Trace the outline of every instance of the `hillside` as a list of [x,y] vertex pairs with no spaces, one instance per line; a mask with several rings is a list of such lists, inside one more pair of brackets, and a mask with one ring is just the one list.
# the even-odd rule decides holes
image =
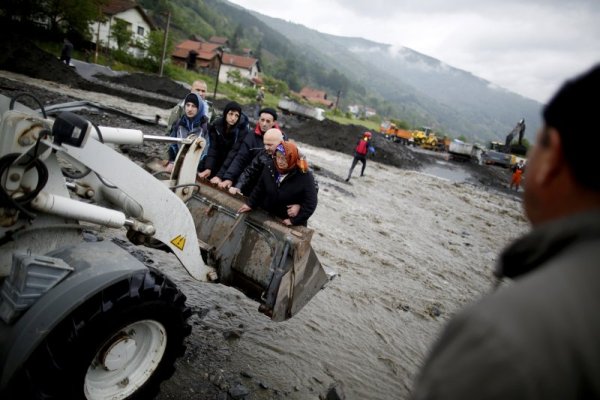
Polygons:
[[439,60],[406,48],[394,49],[389,45],[374,42],[360,38],[350,38],[324,34],[297,24],[253,13],[260,19],[280,32],[297,45],[312,49],[320,61],[326,60],[326,64],[332,68],[337,68],[349,77],[381,95],[387,101],[397,106],[400,116],[412,125],[428,125],[454,136],[464,135],[475,140],[486,141],[494,139],[502,140],[520,118],[525,118],[528,126],[526,136],[531,140],[538,127],[540,103],[510,92],[470,73],[450,66]]
[[[292,90],[298,90],[308,84],[325,90],[333,97],[340,90],[342,94],[340,104],[342,108],[355,103],[362,104],[375,108],[381,116],[403,119],[413,127],[430,126],[439,132],[455,137],[461,136],[484,143],[494,140],[502,141],[518,120],[524,117],[528,127],[524,136],[531,141],[539,125],[540,103],[510,92],[472,74],[448,65],[441,61],[405,47],[397,48],[363,39],[333,36],[279,19],[269,17],[222,0],[184,0],[170,3],[174,10],[173,29],[180,35],[221,35],[229,37],[237,47],[248,47],[258,54],[264,73],[286,81]],[[141,1],[151,8],[155,0]]]

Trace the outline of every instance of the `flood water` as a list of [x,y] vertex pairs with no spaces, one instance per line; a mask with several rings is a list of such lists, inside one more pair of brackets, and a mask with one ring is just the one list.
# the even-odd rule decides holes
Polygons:
[[453,183],[458,183],[465,182],[472,177],[470,173],[465,169],[463,168],[461,163],[453,163],[446,161],[440,160],[436,160],[436,164],[431,164],[422,168],[421,172],[424,174],[434,176],[443,179],[447,180]]
[[176,279],[196,312],[192,320],[194,327],[187,354],[180,362],[175,376],[165,384],[160,399],[183,399],[202,398],[200,381],[207,379],[219,386],[221,374],[228,385],[239,383],[251,392],[245,399],[317,399],[333,383],[341,384],[348,399],[403,399],[408,397],[413,380],[426,353],[449,317],[460,308],[489,290],[493,283],[492,274],[498,252],[514,237],[526,229],[519,203],[513,198],[476,190],[472,185],[460,184],[468,178],[460,168],[448,168],[443,159],[424,173],[407,171],[369,162],[365,177],[352,179],[348,185],[342,181],[352,158],[345,155],[303,145],[309,160],[327,174],[320,175],[319,205],[308,225],[316,231],[311,242],[321,262],[339,273],[297,316],[286,322],[274,323],[257,311],[258,304],[245,298],[238,290],[212,284],[197,284],[179,268],[168,266],[168,273]]

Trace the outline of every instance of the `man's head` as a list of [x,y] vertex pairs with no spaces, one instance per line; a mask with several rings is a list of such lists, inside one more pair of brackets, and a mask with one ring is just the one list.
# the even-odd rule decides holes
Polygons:
[[233,126],[238,123],[241,113],[241,107],[236,101],[230,101],[225,107],[223,113],[225,120],[228,125]]
[[598,104],[593,100],[600,91],[600,64],[591,70],[565,83],[545,107],[543,113],[544,124],[537,135],[536,141],[528,160],[528,168],[524,202],[526,215],[533,225],[593,208],[600,208],[600,176],[596,160],[597,152],[600,147],[600,134],[597,120]]
[[278,144],[282,142],[283,138],[283,134],[280,130],[275,128],[271,128],[264,133],[263,139],[264,147],[268,154],[273,154]]
[[184,107],[185,115],[189,118],[194,118],[198,113],[200,106],[201,99],[198,94],[194,93],[189,93],[186,97],[184,101]]
[[192,83],[191,92],[197,93],[197,94],[201,96],[202,99],[206,99],[207,85],[203,80],[197,80]]
[[277,112],[272,108],[267,107],[260,110],[259,113],[259,118],[258,123],[261,131],[266,132],[274,126],[277,119]]

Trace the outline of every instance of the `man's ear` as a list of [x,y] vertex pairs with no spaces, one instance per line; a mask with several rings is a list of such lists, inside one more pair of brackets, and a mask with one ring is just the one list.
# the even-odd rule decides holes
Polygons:
[[562,142],[559,132],[555,128],[549,127],[545,134],[547,135],[546,139],[546,145],[543,151],[543,162],[540,163],[538,173],[538,178],[542,184],[550,184],[564,172],[567,165],[564,158]]

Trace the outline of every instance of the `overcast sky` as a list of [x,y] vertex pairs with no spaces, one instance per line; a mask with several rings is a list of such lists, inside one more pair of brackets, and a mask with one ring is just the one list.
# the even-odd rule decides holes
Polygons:
[[365,38],[376,42],[406,47],[440,60],[454,67],[465,70],[511,91],[545,103],[564,81],[600,62],[600,0],[364,0],[299,0],[295,1],[267,0],[229,0],[243,7],[270,16],[297,23],[324,33]]

